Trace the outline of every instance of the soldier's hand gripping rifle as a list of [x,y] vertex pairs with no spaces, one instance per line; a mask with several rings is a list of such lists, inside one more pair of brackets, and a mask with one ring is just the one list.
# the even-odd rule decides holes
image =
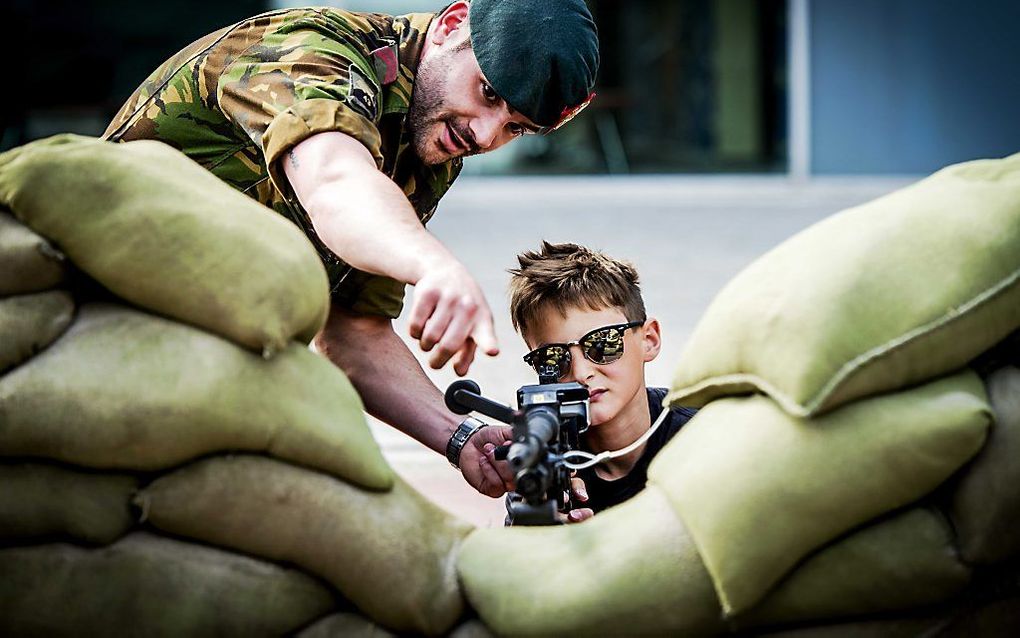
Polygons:
[[479,386],[471,380],[459,380],[450,385],[445,394],[446,405],[453,413],[464,414],[475,411],[512,426],[512,444],[497,449],[497,458],[505,457],[515,477],[515,489],[524,500],[510,504],[514,525],[549,525],[557,523],[557,511],[565,513],[571,509],[570,492],[571,471],[566,460],[569,453],[579,448],[579,435],[588,428],[588,389],[578,383],[553,383],[524,386],[517,391],[518,406],[516,410],[481,396]]

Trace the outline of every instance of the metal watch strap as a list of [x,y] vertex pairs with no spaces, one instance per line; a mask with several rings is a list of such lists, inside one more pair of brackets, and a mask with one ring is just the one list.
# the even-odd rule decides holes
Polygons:
[[469,416],[460,423],[447,443],[446,452],[446,457],[453,467],[459,469],[459,460],[462,450],[468,439],[478,431],[488,425],[473,417]]

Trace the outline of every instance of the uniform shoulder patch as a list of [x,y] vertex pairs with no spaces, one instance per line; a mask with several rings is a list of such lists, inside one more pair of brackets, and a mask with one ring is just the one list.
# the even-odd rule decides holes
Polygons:
[[399,65],[396,44],[388,44],[371,52],[371,54],[376,73],[383,85],[391,84],[397,79]]
[[374,82],[369,79],[357,65],[352,63],[349,68],[349,80],[348,105],[357,112],[370,120],[374,120],[378,112],[377,88]]

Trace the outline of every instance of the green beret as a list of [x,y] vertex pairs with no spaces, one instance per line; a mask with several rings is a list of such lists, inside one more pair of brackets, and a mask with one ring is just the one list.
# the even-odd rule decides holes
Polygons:
[[511,107],[541,127],[556,127],[582,108],[591,98],[599,63],[597,28],[583,0],[471,0],[469,16],[472,46],[482,72],[498,95]]

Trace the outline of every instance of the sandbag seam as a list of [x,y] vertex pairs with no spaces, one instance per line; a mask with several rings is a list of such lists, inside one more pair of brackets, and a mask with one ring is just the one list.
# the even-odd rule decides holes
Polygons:
[[816,394],[814,399],[806,403],[807,414],[814,415],[820,410],[820,405],[844,379],[868,362],[900,348],[925,335],[932,334],[953,324],[955,320],[966,316],[973,310],[987,303],[1020,281],[1020,267],[990,287],[972,297],[956,308],[950,308],[948,312],[933,320],[854,358],[842,366],[826,385]]
[[[968,300],[958,308],[856,357],[842,366],[814,396],[811,400],[800,403],[759,375],[751,373],[737,373],[712,376],[697,383],[671,391],[664,401],[670,404],[689,398],[716,386],[720,391],[700,403],[703,407],[713,400],[727,396],[750,394],[756,389],[768,395],[781,405],[788,414],[799,417],[818,416],[822,409],[822,404],[847,377],[861,368],[865,363],[879,358],[920,338],[950,326],[955,320],[966,316],[973,310],[989,302],[1020,281],[1020,268]],[[733,386],[727,389],[734,393],[728,393],[726,386]],[[888,388],[892,391],[900,388]]]

